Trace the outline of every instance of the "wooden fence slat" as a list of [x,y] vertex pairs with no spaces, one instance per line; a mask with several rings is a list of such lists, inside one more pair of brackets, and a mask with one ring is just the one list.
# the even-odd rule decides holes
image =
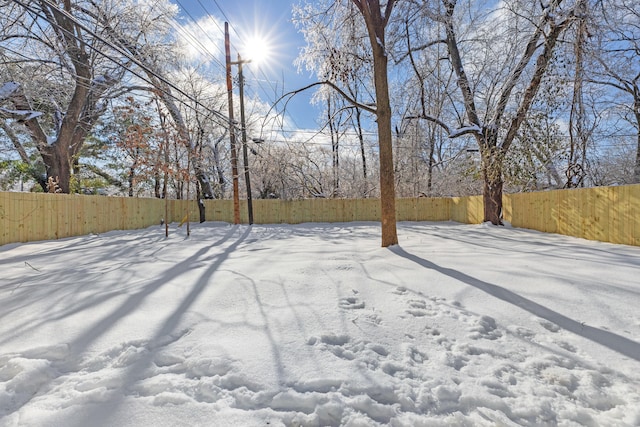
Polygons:
[[[626,243],[630,243],[632,240],[633,231],[632,208],[633,204],[631,201],[631,197],[632,195],[629,187],[620,187],[620,194],[621,198],[626,205],[625,208],[627,208],[623,211],[620,231],[622,238]],[[636,213],[638,212],[636,209]]]
[[9,233],[10,229],[8,218],[9,216],[8,208],[9,210],[9,193],[0,192],[0,243],[5,241],[9,243],[10,239]]
[[635,186],[628,186],[629,192],[628,200],[629,202],[629,206],[627,211],[630,219],[630,232],[629,234],[630,238],[627,244],[640,246],[640,185]]

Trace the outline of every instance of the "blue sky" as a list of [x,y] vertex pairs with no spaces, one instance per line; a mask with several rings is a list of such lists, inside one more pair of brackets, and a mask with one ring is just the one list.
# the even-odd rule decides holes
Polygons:
[[[309,72],[298,73],[297,68],[293,63],[300,50],[306,43],[291,21],[291,8],[298,1],[274,0],[270,1],[250,0],[170,0],[180,8],[180,14],[183,25],[192,24],[206,18],[214,17],[221,27],[214,25],[205,27],[212,33],[211,40],[216,45],[210,48],[211,52],[223,61],[223,22],[228,21],[230,26],[231,52],[232,60],[236,60],[238,50],[242,50],[245,42],[252,37],[265,38],[270,46],[269,61],[261,65],[252,63],[244,66],[247,95],[256,94],[264,102],[270,104],[277,98],[276,94],[293,90],[305,86],[314,81]],[[286,107],[293,128],[311,129],[317,128],[316,120],[319,113],[318,109],[309,105],[312,90],[295,97]],[[247,56],[242,51],[243,59]],[[233,72],[237,73],[235,66]]]

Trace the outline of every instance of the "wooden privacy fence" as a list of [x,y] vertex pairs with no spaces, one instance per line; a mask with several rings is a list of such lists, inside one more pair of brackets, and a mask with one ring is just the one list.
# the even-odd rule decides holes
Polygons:
[[[138,229],[160,224],[163,219],[172,222],[181,221],[188,210],[191,221],[199,220],[196,201],[135,198],[29,193],[14,193],[0,192],[0,244],[53,239],[117,230]],[[505,219],[514,226],[602,241],[640,246],[640,185],[571,190],[561,190],[533,193],[506,194],[503,198]],[[380,221],[380,202],[376,199],[307,199],[303,200],[254,200],[254,222],[258,224],[278,223]],[[397,221],[444,221],[451,220],[463,223],[480,223],[483,219],[482,196],[447,198],[405,198],[396,200]],[[233,205],[231,200],[205,200],[206,220],[233,223]],[[246,201],[241,203],[241,222],[247,223]]]
[[505,217],[513,226],[607,242],[640,246],[640,184],[626,186],[602,187],[530,193],[508,194],[503,201]]

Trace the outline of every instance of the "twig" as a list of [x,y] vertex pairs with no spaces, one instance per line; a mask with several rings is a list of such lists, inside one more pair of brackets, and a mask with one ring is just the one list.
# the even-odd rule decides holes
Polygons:
[[26,265],[36,271],[40,272],[40,270],[32,266],[32,265],[25,261],[25,265]]

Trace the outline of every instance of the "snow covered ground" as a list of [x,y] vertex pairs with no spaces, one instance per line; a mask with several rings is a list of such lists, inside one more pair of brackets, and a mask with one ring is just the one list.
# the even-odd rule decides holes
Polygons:
[[640,426],[640,248],[606,244],[524,230],[445,223],[399,223],[400,246],[381,249],[378,223],[236,226],[214,223],[192,226],[190,239],[174,224],[167,240],[162,227],[0,247],[0,426],[323,426],[554,425]]

